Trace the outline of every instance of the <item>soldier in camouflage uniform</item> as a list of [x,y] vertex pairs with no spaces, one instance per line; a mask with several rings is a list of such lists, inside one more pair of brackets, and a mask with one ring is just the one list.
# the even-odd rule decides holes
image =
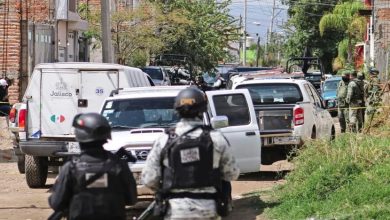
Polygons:
[[336,96],[338,103],[338,116],[341,129],[341,133],[345,133],[347,125],[349,123],[348,117],[349,119],[348,110],[348,105],[346,101],[347,91],[349,80],[349,72],[347,71],[343,71],[342,76],[342,80],[339,82],[338,87],[336,92]]
[[358,72],[357,77],[358,80],[362,82],[363,86],[363,96],[364,94],[363,102],[364,100],[363,107],[365,107],[361,109],[363,117],[363,124],[364,126],[365,118],[365,114],[367,98],[366,89],[368,82],[365,78],[365,74],[362,72]]
[[351,132],[356,132],[361,130],[363,126],[363,113],[362,108],[364,105],[364,83],[363,81],[358,79],[357,76],[357,72],[355,71],[354,70],[350,76],[350,81],[348,85],[346,101],[349,106],[349,123],[348,125]]
[[[214,194],[217,192],[215,187],[209,185],[208,187],[186,188],[174,188],[169,190],[168,203],[168,208],[164,218],[167,219],[210,219],[220,219],[217,211],[216,200],[209,198],[198,198],[206,194]],[[192,88],[187,88],[179,93],[176,98],[175,107],[181,118],[180,122],[176,124],[175,133],[180,136],[195,127],[203,124],[201,117],[203,111],[206,111],[206,100],[203,92],[198,89]],[[169,158],[165,157],[161,160],[161,155],[166,147],[169,140],[168,133],[157,139],[147,159],[145,167],[142,172],[142,181],[146,186],[155,191],[161,190],[164,185],[165,177],[165,171],[162,170],[161,161],[165,169],[175,170],[175,167],[169,167]],[[212,161],[211,162],[213,169],[218,169],[222,179],[228,181],[237,179],[239,174],[239,170],[231,151],[229,144],[223,135],[219,132],[215,130],[211,130],[210,135],[212,141],[213,151]],[[196,109],[198,104],[199,99],[195,98],[191,95],[186,97],[187,92],[198,94],[198,97],[203,97],[201,102],[203,103],[201,109]],[[202,128],[199,128],[187,134],[194,138],[198,137],[203,133]],[[200,196],[190,197],[182,196],[177,197],[176,195],[185,193],[201,195]],[[174,164],[183,159],[181,155],[181,158],[177,158]]]
[[379,72],[376,68],[371,68],[369,74],[370,72],[370,78],[365,86],[364,91],[365,89],[366,103],[365,120],[369,123],[372,119],[373,115],[376,113],[377,109],[381,102],[381,89],[379,85],[379,81],[378,76]]

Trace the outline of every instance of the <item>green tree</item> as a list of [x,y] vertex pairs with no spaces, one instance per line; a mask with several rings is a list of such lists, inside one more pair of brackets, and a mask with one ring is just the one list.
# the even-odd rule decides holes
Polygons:
[[363,3],[360,1],[351,1],[336,5],[332,12],[324,15],[321,19],[319,23],[319,28],[321,36],[325,37],[325,32],[336,30],[344,33],[344,38],[339,41],[338,48],[338,57],[337,57],[340,62],[345,63],[345,59],[349,65],[352,65],[353,59],[353,51],[354,45],[358,42],[363,40],[364,33],[365,31],[366,21],[364,17],[358,15],[358,10],[363,8]]
[[[176,39],[171,39],[166,48],[165,53],[180,54],[187,55],[192,65],[206,71],[212,70],[219,62],[229,58],[228,50],[226,50],[231,42],[238,40],[239,36],[237,22],[233,17],[229,15],[228,5],[232,2],[230,0],[224,1],[205,0],[201,1],[176,0],[160,5],[166,13],[171,13],[177,10],[181,12],[185,19],[189,21],[188,23],[183,23],[174,27],[171,25],[167,32],[175,31],[179,33]],[[166,33],[165,25],[161,29],[162,33]]]
[[[184,31],[180,31],[180,26],[190,23],[182,14],[179,10],[173,10],[169,12],[163,12],[161,7],[155,3],[151,2],[144,2],[136,9],[132,10],[124,8],[118,10],[111,14],[112,40],[115,52],[116,63],[134,66],[144,66],[148,61],[150,54],[158,54],[166,50],[170,43],[175,41],[178,37],[184,34]],[[101,45],[101,32],[100,17],[101,13],[99,9],[93,8],[88,8],[85,3],[81,3],[78,10],[80,15],[89,22],[89,30],[83,34],[93,40],[91,42],[94,48],[99,48]]]
[[[289,19],[283,26],[287,39],[286,43],[284,45],[284,52],[286,57],[295,57],[307,55],[320,57],[325,67],[325,72],[330,72],[332,69],[332,61],[337,55],[337,46],[341,39],[342,40],[344,35],[343,31],[337,30],[330,30],[325,37],[321,37],[318,25],[322,16],[331,11],[332,11],[335,6],[335,0],[324,0],[320,1],[316,0],[281,0],[285,5],[289,6],[288,11]],[[340,0],[340,2],[345,2],[345,0]],[[308,54],[304,53],[308,50]]]

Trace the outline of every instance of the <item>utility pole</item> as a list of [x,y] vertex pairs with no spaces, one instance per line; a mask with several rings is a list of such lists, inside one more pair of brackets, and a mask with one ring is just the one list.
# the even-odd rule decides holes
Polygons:
[[256,34],[257,38],[257,43],[256,58],[256,67],[258,67],[259,60],[259,56],[260,42],[260,38],[259,34]]
[[272,14],[270,27],[269,29],[269,33],[267,29],[267,41],[265,47],[265,57],[267,61],[268,59],[268,46],[269,42],[272,42],[273,29],[275,14],[276,0],[273,0]]
[[[241,57],[242,41],[242,36],[240,36],[239,44],[239,48],[238,52],[239,62],[237,63],[241,64]],[[241,35],[242,29],[242,17],[240,13],[239,27],[240,27],[239,32]]]
[[243,66],[246,66],[246,38],[247,40],[246,36],[246,32],[247,18],[247,0],[244,0],[244,32],[243,49]]
[[101,0],[101,18],[102,38],[102,51],[103,63],[114,63],[114,57],[112,44],[111,37],[111,33],[110,12],[110,1],[108,0]]
[[264,60],[267,61],[268,57],[268,49],[269,35],[269,30],[267,27],[266,40],[265,47],[264,56]]

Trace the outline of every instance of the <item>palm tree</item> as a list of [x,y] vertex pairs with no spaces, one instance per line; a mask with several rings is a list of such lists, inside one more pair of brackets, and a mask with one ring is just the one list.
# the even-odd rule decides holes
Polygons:
[[338,47],[338,57],[336,58],[337,62],[345,63],[345,58],[347,58],[347,62],[350,66],[353,61],[353,49],[355,44],[359,41],[363,40],[364,35],[366,26],[366,21],[364,17],[358,15],[358,11],[364,7],[362,1],[349,1],[336,5],[332,12],[324,15],[321,19],[319,25],[319,30],[322,37],[326,31],[334,30],[344,32],[345,36],[344,39],[339,42]]

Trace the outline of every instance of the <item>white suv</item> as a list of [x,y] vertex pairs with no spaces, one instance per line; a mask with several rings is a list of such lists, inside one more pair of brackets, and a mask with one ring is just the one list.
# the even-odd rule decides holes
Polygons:
[[256,115],[260,133],[262,145],[262,164],[270,164],[278,160],[282,160],[292,147],[299,146],[309,139],[322,138],[332,139],[335,135],[335,129],[331,115],[326,109],[317,91],[310,82],[302,79],[293,79],[289,74],[273,75],[249,75],[234,76],[230,81],[228,85],[230,89],[248,89],[252,99]]

